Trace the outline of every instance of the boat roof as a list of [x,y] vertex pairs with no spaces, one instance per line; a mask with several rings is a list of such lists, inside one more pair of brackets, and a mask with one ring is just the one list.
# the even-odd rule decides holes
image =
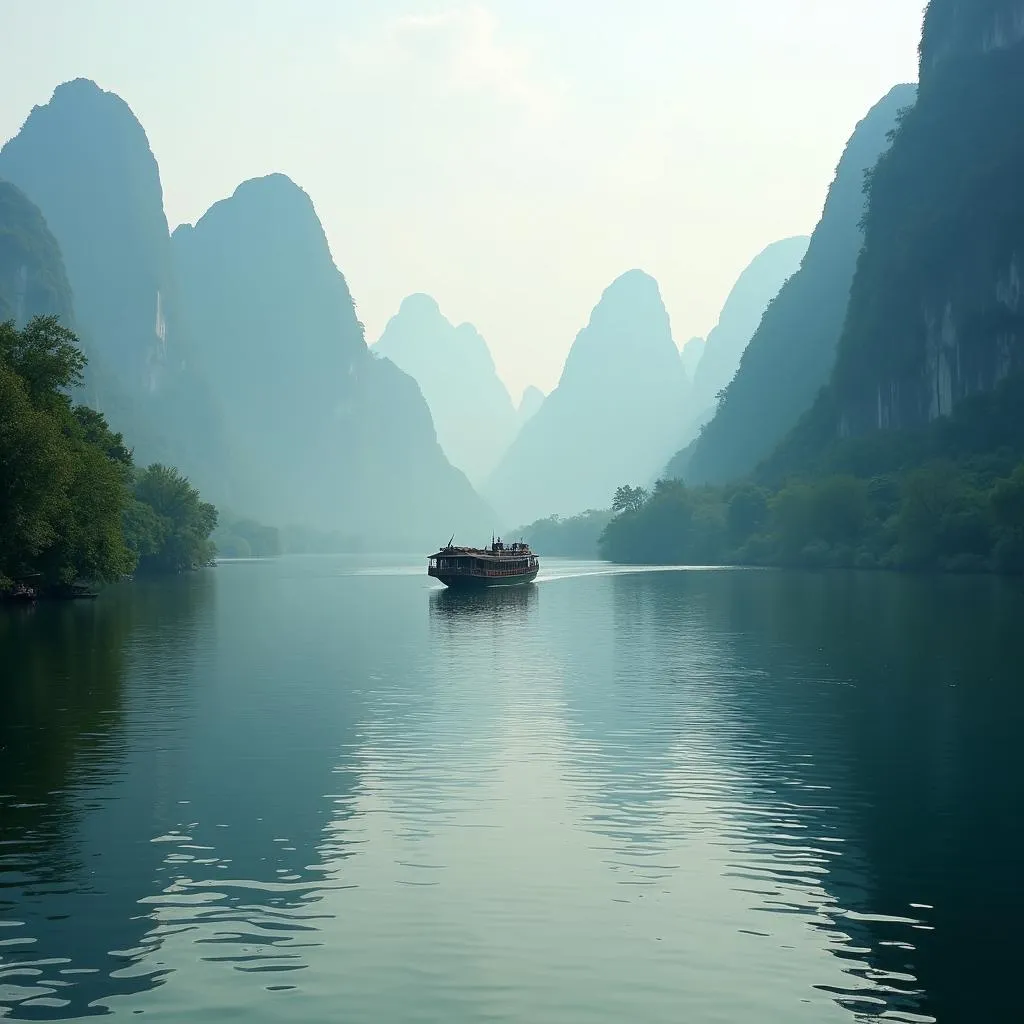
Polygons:
[[525,543],[514,546],[510,544],[496,551],[490,548],[482,549],[457,546],[452,546],[442,549],[430,556],[431,558],[469,556],[483,558],[503,558],[527,556],[533,554],[529,547]]

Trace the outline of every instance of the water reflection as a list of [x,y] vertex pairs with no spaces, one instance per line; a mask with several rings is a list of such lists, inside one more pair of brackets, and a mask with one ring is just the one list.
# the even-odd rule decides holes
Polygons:
[[1012,1019],[1015,930],[1024,913],[1017,872],[1024,790],[1015,755],[1024,707],[1013,662],[1024,598],[994,581],[742,573],[566,575],[535,586],[465,594],[431,589],[420,573],[354,571],[342,559],[239,563],[155,588],[128,587],[91,605],[40,607],[34,616],[0,616],[0,700],[0,1016],[64,1018],[121,1009],[206,1018],[404,1020],[672,1021],[689,1018],[764,1021]]
[[497,622],[514,615],[531,612],[536,609],[539,596],[539,589],[536,584],[514,587],[499,587],[471,590],[436,589],[431,591],[429,604],[431,617],[438,621],[448,621],[455,624],[469,617],[490,617]]
[[[154,758],[133,747],[127,724],[139,696],[171,713],[162,719],[161,729],[173,732],[181,681],[189,678],[200,638],[195,625],[211,602],[211,580],[202,574],[157,590],[147,585],[114,589],[96,603],[42,604],[26,615],[0,615],[0,661],[4,666],[0,730],[0,918],[6,926],[0,944],[0,1005],[28,1018],[67,1017],[99,1012],[96,1001],[116,994],[130,995],[148,988],[161,973],[160,966],[136,976],[130,969],[151,922],[137,904],[150,893],[157,855],[149,844],[149,824],[160,797]],[[161,648],[169,657],[161,680],[146,679],[134,696],[125,692],[137,642]]]
[[1016,756],[1024,715],[1015,651],[1024,605],[1019,589],[989,578],[916,578],[842,574],[833,576],[782,575],[772,584],[740,586],[733,579],[712,595],[709,611],[717,628],[726,623],[743,631],[740,649],[755,650],[774,683],[772,702],[740,690],[748,724],[755,715],[791,768],[772,796],[790,801],[804,813],[829,822],[845,841],[826,878],[841,927],[858,937],[850,953],[868,961],[868,971],[852,971],[867,988],[886,978],[882,993],[874,992],[870,1005],[947,1019],[1008,1019],[1016,1014],[1016,998],[1004,985],[1012,974],[1024,893],[1018,883],[1024,788]]

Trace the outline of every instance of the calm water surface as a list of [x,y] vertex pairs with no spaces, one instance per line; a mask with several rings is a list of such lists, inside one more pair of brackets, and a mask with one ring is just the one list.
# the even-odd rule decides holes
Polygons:
[[1024,848],[1024,596],[998,580],[728,571],[623,572],[550,560],[538,586],[466,599],[432,589],[420,566],[399,559],[299,558],[225,564],[187,579],[115,588],[91,604],[0,610],[0,1017],[42,1021],[106,1014],[173,1020],[404,1022],[651,1022],[1006,1021],[1020,1019]]

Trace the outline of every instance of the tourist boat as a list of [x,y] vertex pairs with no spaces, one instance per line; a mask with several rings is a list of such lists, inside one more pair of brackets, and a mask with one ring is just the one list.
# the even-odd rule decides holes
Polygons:
[[480,549],[453,546],[451,542],[429,558],[428,575],[437,579],[451,589],[472,589],[518,586],[533,583],[539,571],[539,561],[526,543],[518,542],[506,546],[498,537],[488,548]]

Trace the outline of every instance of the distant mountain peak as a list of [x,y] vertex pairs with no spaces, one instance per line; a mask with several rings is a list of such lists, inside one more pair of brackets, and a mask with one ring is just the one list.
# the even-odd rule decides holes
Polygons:
[[[145,130],[131,106],[117,93],[103,89],[93,80],[81,77],[59,84],[45,104],[33,106],[19,135],[33,128],[40,119],[61,122],[61,127],[77,136],[78,146],[87,148],[90,137],[97,135],[100,124],[113,127],[132,136],[130,141],[137,145],[141,142],[156,167],[156,160],[152,153]],[[129,151],[119,150],[106,153],[109,158],[120,153],[123,159]],[[101,146],[106,140],[101,137],[94,140],[93,147]]]
[[520,434],[488,482],[488,493],[509,523],[525,523],[550,514],[574,514],[592,508],[608,507],[615,488],[628,480],[646,484],[679,442],[685,420],[688,383],[656,279],[641,270],[630,270],[605,288],[586,325],[573,342],[558,386],[523,425]]
[[657,280],[645,271],[638,269],[632,269],[622,274],[606,287],[594,311],[595,315],[606,312],[610,308],[618,308],[625,305],[635,305],[647,302],[662,304],[662,298]]
[[[294,230],[298,225],[307,228],[314,225],[326,245],[326,236],[312,200],[308,193],[291,178],[279,171],[245,180],[236,187],[231,196],[215,202],[196,223],[195,227],[205,226],[224,215],[239,216],[256,216],[265,234],[276,232],[287,226]],[[191,225],[180,225],[175,234],[182,230],[185,234]]]
[[605,288],[584,329],[579,332],[568,354],[557,389],[573,388],[575,381],[584,381],[589,389],[598,378],[612,386],[620,373],[632,373],[637,366],[645,366],[652,375],[670,371],[669,364],[679,367],[678,349],[672,339],[670,321],[656,280],[644,271],[634,269],[621,275]]
[[231,198],[244,199],[257,196],[263,198],[270,196],[286,198],[309,206],[315,215],[314,203],[308,193],[289,176],[281,172],[272,172],[265,175],[255,177],[242,181],[235,189]]
[[414,293],[405,297],[399,305],[399,315],[416,316],[426,316],[443,317],[437,300],[431,295],[424,293]]
[[692,372],[695,391],[694,402],[698,416],[695,427],[708,418],[714,408],[717,394],[728,385],[736,373],[745,350],[758,327],[766,309],[790,277],[798,271],[809,246],[810,236],[795,236],[768,244],[743,270],[726,299],[717,324],[701,347],[698,360]]
[[431,410],[440,443],[453,464],[464,470],[473,482],[482,480],[505,451],[517,428],[516,413],[504,384],[497,375],[492,355],[485,340],[472,323],[462,323],[456,327],[443,314],[436,300],[428,294],[415,293],[403,299],[398,311],[388,322],[374,349],[377,354],[385,356],[416,380]]
[[478,528],[490,516],[463,476],[448,464],[437,444],[429,410],[416,383],[393,362],[370,358],[345,278],[333,260],[317,211],[307,193],[284,174],[273,174],[243,182],[231,196],[213,205],[192,229],[180,228],[174,236],[177,271],[201,345],[201,357],[237,432],[243,457],[268,483],[250,480],[250,505],[276,521],[305,521],[323,529],[341,528],[388,543],[429,526],[432,531],[451,519],[453,526]]
[[56,86],[47,105],[69,102],[91,102],[97,100],[115,105],[131,112],[131,108],[121,96],[114,92],[102,89],[94,80],[84,77],[80,77],[62,82]]

